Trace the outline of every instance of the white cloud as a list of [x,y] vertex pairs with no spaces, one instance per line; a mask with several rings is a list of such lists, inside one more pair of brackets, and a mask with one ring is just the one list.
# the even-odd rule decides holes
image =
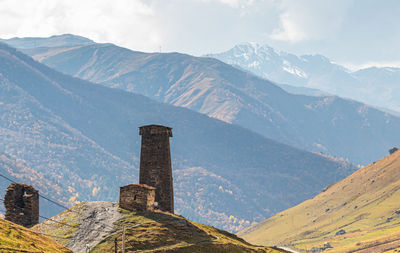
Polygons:
[[[253,4],[256,0],[199,0],[199,1],[204,3],[217,2],[222,4],[227,5],[230,7],[235,8],[245,8]],[[261,0],[258,0],[259,1]]]
[[234,8],[244,8],[253,4],[254,0],[219,0],[221,3],[226,4]]
[[84,0],[70,0],[66,1],[56,0],[0,0],[0,15],[5,22],[1,22],[0,27],[0,37],[4,38],[18,36],[48,36],[63,33],[70,33],[82,35],[100,42],[110,42],[129,47],[147,51],[152,51],[158,48],[162,39],[159,30],[156,17],[151,5],[139,0],[117,0],[113,1],[105,0],[98,0],[94,1]]
[[57,34],[70,33],[84,36],[99,42],[109,42],[140,51],[158,51],[161,45],[163,51],[175,51],[199,55],[227,50],[236,44],[248,41],[253,41],[263,44],[267,43],[279,50],[300,54],[321,53],[339,62],[347,62],[360,65],[369,62],[394,62],[400,58],[398,47],[400,40],[400,31],[398,27],[400,20],[400,1],[396,0],[377,1],[355,0],[167,0],[14,0],[0,0],[0,38],[35,36],[45,37]]
[[347,68],[352,71],[356,71],[362,69],[373,67],[377,67],[381,68],[385,67],[394,68],[400,68],[400,61],[369,61],[361,64],[348,63],[344,62],[345,63],[339,63],[341,64]]
[[274,30],[271,35],[271,38],[277,40],[295,42],[301,41],[307,39],[307,35],[305,31],[299,27],[299,26],[290,14],[290,13],[286,12],[280,15],[280,23],[281,21],[280,27],[275,29]]
[[351,0],[288,0],[281,0],[278,5],[281,12],[280,17],[280,26],[273,31],[271,38],[276,40],[292,42],[298,42],[306,40],[317,40],[326,38],[335,33],[341,26],[348,7],[352,4]]

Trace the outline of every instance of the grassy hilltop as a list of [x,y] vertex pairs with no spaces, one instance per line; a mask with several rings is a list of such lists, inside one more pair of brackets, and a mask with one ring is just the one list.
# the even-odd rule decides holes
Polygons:
[[286,251],[269,247],[254,246],[232,234],[212,227],[192,222],[180,216],[164,212],[138,213],[120,209],[116,203],[106,202],[85,202],[77,205],[44,222],[35,226],[33,230],[54,235],[56,240],[76,252],[84,252],[86,245],[90,247],[90,252],[114,252],[114,238],[120,251],[122,247],[122,231],[124,226],[126,231],[126,252],[133,252],[239,252],[254,252],[277,253]]
[[311,249],[313,247],[323,247],[324,243],[329,243],[333,248],[334,252],[393,252],[400,249],[400,150],[372,164],[362,168],[343,180],[329,186],[324,189],[322,193],[311,199],[304,202],[297,206],[277,214],[261,223],[242,231],[239,235],[250,242],[265,245],[277,244],[282,245],[289,245],[301,250]]
[[3,219],[0,219],[0,252],[26,252],[37,253],[42,252],[65,253],[72,253],[72,251],[66,248],[60,244],[50,239],[46,236],[37,233],[18,225]]

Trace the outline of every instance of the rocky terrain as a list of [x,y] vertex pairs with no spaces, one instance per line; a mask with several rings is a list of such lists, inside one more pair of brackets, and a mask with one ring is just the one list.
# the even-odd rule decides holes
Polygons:
[[118,208],[118,203],[102,202],[86,202],[75,206],[35,226],[33,230],[39,232],[52,234],[55,240],[76,252],[83,252],[88,248],[92,252],[114,252],[115,239],[120,250],[122,246],[122,230],[125,229],[126,239],[126,252],[261,252],[275,253],[287,251],[269,247],[257,247],[250,244],[230,233],[197,223],[192,222],[180,216],[162,212],[146,213],[137,213]]
[[92,248],[95,246],[107,235],[114,232],[114,223],[122,217],[121,213],[118,210],[118,203],[100,201],[98,202],[90,202],[83,204],[81,204],[74,208],[63,212],[35,226],[32,230],[43,233],[49,233],[53,235],[55,240],[63,244],[68,248],[76,252],[85,252],[87,247]]

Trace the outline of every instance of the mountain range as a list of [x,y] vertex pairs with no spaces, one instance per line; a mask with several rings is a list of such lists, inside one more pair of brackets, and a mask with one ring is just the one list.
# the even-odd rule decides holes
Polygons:
[[[333,62],[325,56],[317,54],[313,55],[305,55],[299,56],[285,52],[276,50],[268,45],[262,45],[255,43],[244,43],[235,46],[231,49],[221,53],[208,54],[207,57],[213,57],[251,72],[259,76],[280,84],[284,84],[299,87],[312,88],[324,92],[359,101],[380,108],[386,108],[398,114],[400,111],[400,91],[399,87],[400,77],[400,68],[392,67],[370,67],[352,71],[343,66]],[[308,90],[303,90],[306,94],[310,94]],[[291,90],[296,90],[293,86]],[[296,92],[301,92],[298,88]]]
[[[21,51],[30,55],[39,62],[64,73],[106,86],[144,95],[157,101],[187,108],[226,122],[244,127],[271,139],[302,149],[338,157],[356,164],[367,164],[378,159],[390,148],[400,142],[400,134],[397,130],[400,126],[400,118],[391,114],[352,100],[343,99],[336,96],[315,96],[295,95],[287,92],[268,80],[261,78],[212,58],[197,57],[176,53],[146,53],[134,51],[109,44],[92,43],[88,45],[67,45],[52,47],[27,48],[23,45]],[[317,71],[323,73],[327,70],[322,66]],[[336,66],[335,70],[345,72],[342,67]]]
[[[0,43],[0,135],[2,139],[0,150],[5,154],[0,157],[3,162],[0,167],[1,174],[23,183],[31,183],[43,194],[66,205],[92,200],[118,200],[119,186],[137,182],[140,146],[139,126],[150,124],[162,124],[173,128],[174,136],[171,140],[171,147],[174,178],[176,212],[196,221],[235,231],[261,220],[298,203],[316,194],[323,186],[342,178],[354,171],[354,167],[342,162],[282,144],[239,126],[227,123],[187,109],[157,102],[141,95],[106,87],[59,73],[6,45]],[[41,206],[41,210],[47,212],[46,217],[55,215],[59,210]],[[3,193],[9,182],[1,180]],[[282,91],[271,84],[271,89]]]
[[86,45],[95,44],[95,42],[91,40],[84,37],[70,34],[65,34],[61,36],[56,35],[46,38],[31,37],[17,38],[19,37],[8,39],[0,39],[0,43],[1,42],[11,45],[16,48],[25,49],[41,47],[60,47],[65,46]]
[[[176,212],[196,221],[233,231],[255,244],[288,246],[299,251],[369,252],[398,251],[400,238],[399,181],[400,151],[391,148],[390,155],[376,161],[377,157],[400,142],[400,117],[364,104],[325,93],[355,92],[371,85],[377,89],[377,96],[387,88],[384,81],[395,82],[398,69],[373,68],[352,72],[319,55],[299,57],[254,44],[241,45],[224,56],[242,60],[229,65],[211,57],[197,57],[176,53],[142,53],[109,44],[98,44],[89,39],[73,35],[64,35],[47,38],[16,38],[3,41],[20,49],[0,43],[0,190],[3,194],[9,183],[6,178],[33,185],[40,193],[66,205],[88,211],[88,217],[108,209],[91,200],[117,201],[119,186],[137,182],[140,147],[139,125],[160,124],[172,127],[174,135],[171,144]],[[249,248],[268,252],[279,249],[255,247],[226,232],[191,222],[179,216],[157,213],[141,215],[125,213],[126,219],[113,224],[118,226],[131,224],[134,228],[128,234],[127,240],[139,247],[144,243],[153,249],[162,250],[196,246],[240,250]],[[299,87],[273,82],[250,73],[250,68],[263,65],[275,68],[270,76],[295,81]],[[41,215],[52,216],[61,211],[41,199]],[[113,249],[113,234],[95,246],[98,252]],[[357,170],[343,158],[362,164],[372,163]],[[77,232],[57,224],[54,232]],[[69,219],[83,225],[83,220],[75,221],[76,215],[65,217],[66,211],[59,220]],[[164,245],[164,241],[172,236],[183,240]],[[387,91],[389,103],[395,93],[392,85]],[[40,247],[56,247],[65,251],[60,245],[49,243]],[[198,241],[188,234],[188,227],[192,233],[199,233]],[[250,52],[259,56],[257,64]],[[0,226],[11,226],[0,219]],[[17,228],[11,228],[19,233],[28,234]],[[382,83],[383,89],[375,87],[377,83]],[[104,202],[111,207],[116,208],[116,204]],[[246,61],[249,68],[241,66]],[[168,238],[160,240],[161,234]]]

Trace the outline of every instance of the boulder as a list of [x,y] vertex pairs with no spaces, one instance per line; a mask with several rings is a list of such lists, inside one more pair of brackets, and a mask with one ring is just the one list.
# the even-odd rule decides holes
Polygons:
[[336,235],[341,235],[346,234],[346,231],[343,229],[342,229],[338,231],[337,230]]

